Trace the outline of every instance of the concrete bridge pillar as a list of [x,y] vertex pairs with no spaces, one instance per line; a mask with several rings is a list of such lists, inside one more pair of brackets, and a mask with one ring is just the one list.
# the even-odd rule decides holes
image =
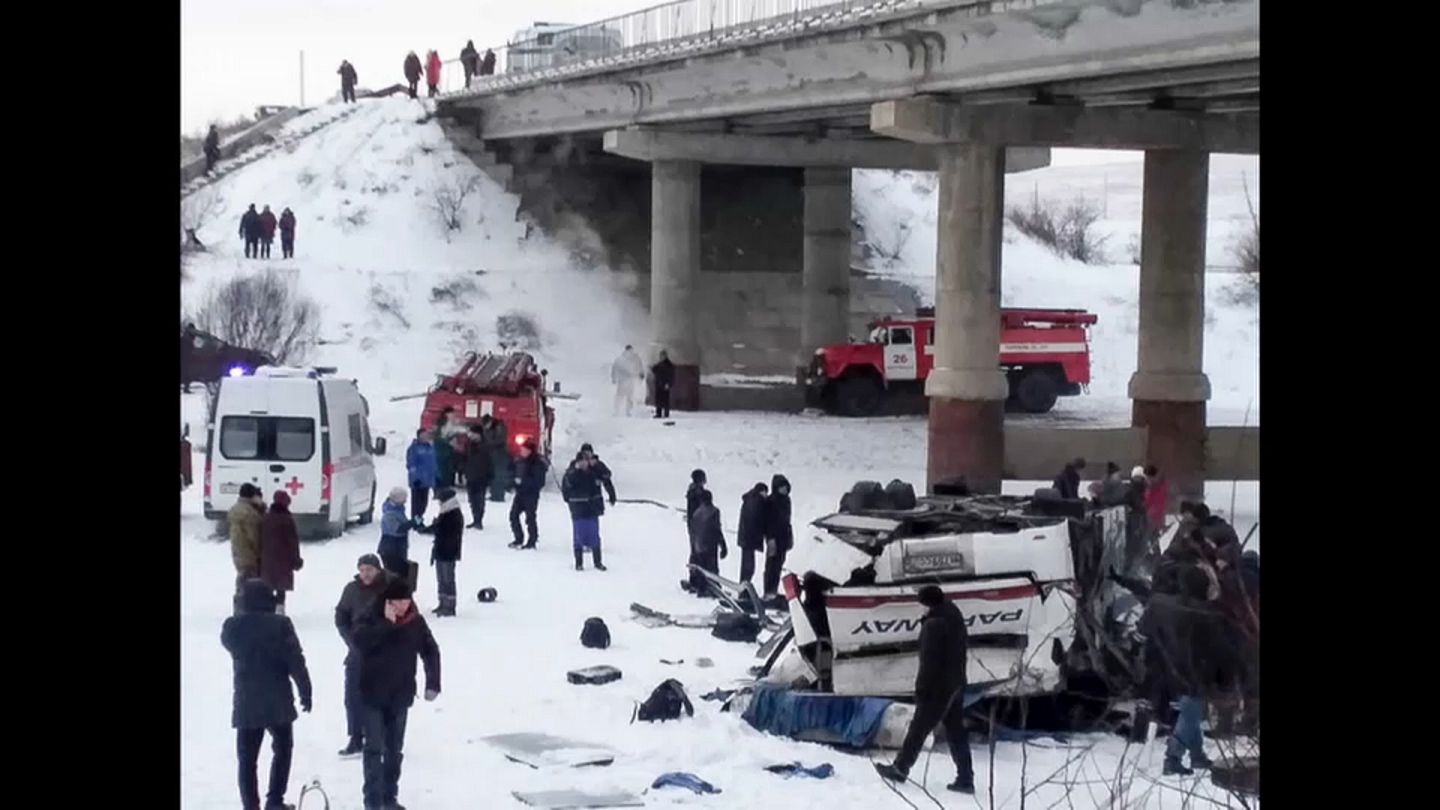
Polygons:
[[851,206],[851,170],[847,167],[830,168],[810,167],[804,171],[803,262],[799,366],[807,366],[815,349],[824,345],[846,342],[850,308]]
[[653,336],[651,363],[656,360],[661,350],[665,350],[676,367],[670,406],[676,410],[699,410],[700,353],[698,335],[698,293],[700,258],[700,163],[686,160],[659,160],[652,163],[651,232],[651,313]]
[[1204,289],[1209,152],[1189,149],[1152,149],[1145,152],[1142,215],[1138,366],[1129,384],[1129,395],[1133,402],[1132,425],[1148,428],[1147,461],[1156,464],[1171,483],[1174,496],[1189,499],[1203,498],[1205,457],[1206,403],[1212,390],[1203,369]]
[[974,492],[999,493],[1003,476],[1004,442],[1004,403],[1009,389],[999,366],[1002,244],[1005,156],[1004,147],[967,142],[939,145],[939,181],[938,244],[935,286],[936,304],[935,366],[924,388],[929,399],[927,476],[931,486],[938,481],[962,475]]

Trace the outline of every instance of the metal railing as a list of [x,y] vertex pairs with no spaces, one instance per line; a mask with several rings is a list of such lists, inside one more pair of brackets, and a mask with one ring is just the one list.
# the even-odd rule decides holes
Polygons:
[[[600,67],[679,55],[720,47],[736,47],[749,41],[776,38],[860,22],[871,17],[923,7],[928,0],[678,0],[639,11],[491,47],[497,58],[495,75],[474,78],[470,90],[486,90],[539,79],[564,77]],[[463,69],[458,59],[446,62],[442,74],[442,93],[464,91]]]

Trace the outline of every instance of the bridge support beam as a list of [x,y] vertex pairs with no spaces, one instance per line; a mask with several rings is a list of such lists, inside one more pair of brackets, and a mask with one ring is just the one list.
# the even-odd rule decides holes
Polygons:
[[694,161],[667,161],[652,163],[651,230],[651,314],[653,333],[652,362],[657,359],[660,351],[665,351],[675,366],[675,378],[671,393],[671,407],[677,410],[699,410],[700,353],[698,335],[697,289],[700,263],[700,164]]
[[851,170],[847,168],[806,168],[804,175],[803,246],[801,317],[801,342],[797,365],[804,367],[817,347],[844,342],[847,338],[850,307],[851,210]]
[[1209,156],[1206,152],[1191,150],[1150,150],[1145,153],[1143,189],[1137,371],[1129,381],[1129,395],[1133,402],[1132,425],[1148,428],[1147,456],[1171,482],[1173,494],[1188,499],[1203,498],[1205,474],[1206,403],[1212,390],[1203,369],[1204,295]]
[[935,365],[924,387],[929,400],[927,476],[931,489],[939,481],[962,476],[974,492],[999,493],[1003,476],[1004,448],[1004,403],[1008,393],[1007,381],[998,366],[1001,329],[1001,269],[1005,160],[1004,147],[969,143],[953,143],[940,146],[938,240],[935,286],[936,302]]

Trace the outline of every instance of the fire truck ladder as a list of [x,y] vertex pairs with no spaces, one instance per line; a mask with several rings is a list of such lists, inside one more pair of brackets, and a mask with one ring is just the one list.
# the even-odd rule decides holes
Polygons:
[[461,394],[484,392],[493,392],[511,395],[518,393],[527,378],[534,376],[534,361],[530,355],[523,353],[499,355],[490,353],[480,354],[472,352],[468,354],[463,365],[446,383],[445,387]]

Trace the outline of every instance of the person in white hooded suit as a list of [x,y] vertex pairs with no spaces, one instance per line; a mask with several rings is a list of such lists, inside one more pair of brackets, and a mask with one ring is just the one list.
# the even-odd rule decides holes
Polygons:
[[632,416],[636,398],[637,389],[644,381],[644,367],[642,361],[631,345],[626,345],[623,352],[612,364],[611,377],[616,389],[615,398],[615,411],[616,415]]

